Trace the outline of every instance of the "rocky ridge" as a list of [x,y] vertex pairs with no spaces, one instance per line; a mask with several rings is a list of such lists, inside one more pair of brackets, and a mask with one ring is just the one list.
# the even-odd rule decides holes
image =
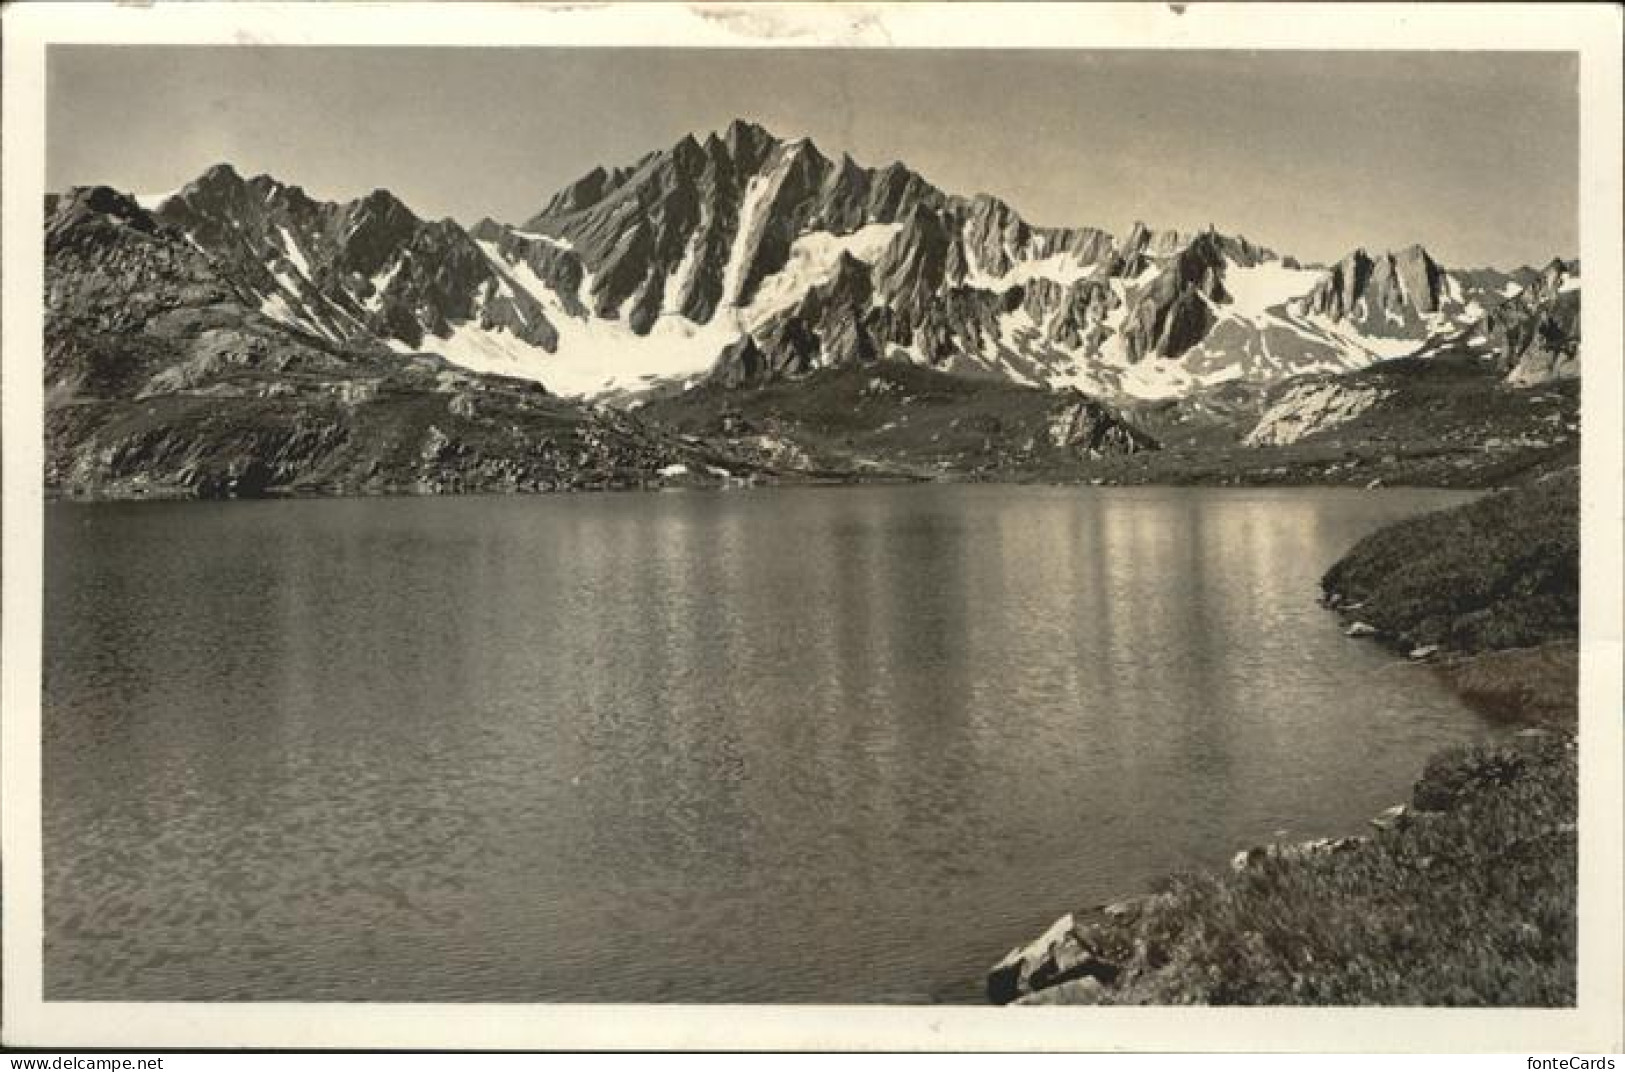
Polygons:
[[[1530,274],[1444,270],[1420,247],[1373,255],[1358,249],[1325,272],[1213,228],[1190,235],[1138,225],[1122,238],[1092,227],[1039,227],[996,196],[947,194],[901,162],[874,168],[826,156],[808,139],[781,139],[757,125],[737,120],[721,133],[686,137],[627,166],[594,169],[551,197],[520,227],[485,220],[465,231],[451,220],[425,221],[383,189],[344,204],[321,202],[266,175],[245,179],[223,164],[169,196],[148,199],[154,215],[211,256],[262,314],[333,342],[437,354],[472,370],[538,380],[558,394],[614,397],[713,376],[735,388],[795,377],[835,365],[897,359],[950,372],[1125,398],[1172,397],[1233,379],[1266,384],[1297,374],[1347,371],[1408,353],[1478,322],[1495,302],[1533,281]],[[1522,379],[1566,364],[1564,354],[1542,344]],[[1534,324],[1502,328],[1520,352],[1545,329]]]

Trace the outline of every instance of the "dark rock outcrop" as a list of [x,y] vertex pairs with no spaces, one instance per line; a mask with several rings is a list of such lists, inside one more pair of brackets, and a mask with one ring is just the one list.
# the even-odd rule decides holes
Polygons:
[[772,375],[768,360],[748,334],[728,346],[722,351],[707,377],[709,381],[728,388],[735,388],[763,383]]
[[1159,445],[1156,440],[1098,401],[1075,391],[1051,411],[1048,433],[1051,446],[1068,450],[1080,456],[1098,456],[1104,454],[1129,454],[1158,449]]
[[1306,314],[1323,316],[1334,322],[1347,322],[1366,334],[1389,337],[1426,337],[1422,319],[1440,310],[1445,278],[1444,273],[1422,246],[1414,245],[1397,252],[1388,252],[1373,258],[1363,249],[1356,249],[1331,269],[1300,303]]
[[1223,284],[1225,261],[1224,245],[1218,235],[1210,231],[1189,242],[1135,299],[1124,326],[1124,340],[1131,359],[1140,360],[1148,356],[1177,357],[1199,341],[1215,320],[1208,306],[1230,301]]
[[1580,375],[1581,306],[1579,289],[1567,286],[1576,271],[1560,260],[1554,260],[1520,292],[1499,304],[1486,315],[1477,328],[1493,349],[1496,367],[1505,373],[1508,384],[1526,388]]
[[1014,949],[989,972],[987,979],[987,997],[994,1004],[1008,1004],[1028,994],[1067,984],[1075,980],[1090,979],[1099,984],[1111,984],[1120,973],[1120,966],[1089,942],[1085,933],[1079,929],[1073,916],[1069,914],[1060,919],[1043,935],[1030,944]]

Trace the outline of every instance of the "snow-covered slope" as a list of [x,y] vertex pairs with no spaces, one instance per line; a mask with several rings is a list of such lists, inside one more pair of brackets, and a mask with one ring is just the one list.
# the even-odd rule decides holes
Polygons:
[[[872,264],[896,232],[896,224],[871,224],[845,236],[816,232],[800,236],[791,245],[784,267],[760,282],[748,303],[720,308],[708,323],[697,323],[676,312],[663,312],[646,333],[635,332],[624,319],[592,316],[584,306],[570,304],[507,243],[490,239],[478,242],[497,274],[501,293],[521,292],[541,307],[559,335],[552,349],[532,343],[505,326],[481,327],[477,316],[453,326],[448,338],[427,338],[422,346],[471,369],[536,380],[558,394],[589,396],[638,390],[664,382],[683,381],[707,372],[724,348],[802,300],[809,290],[833,281],[843,255]],[[737,248],[726,268],[724,279],[738,280],[742,255]],[[679,285],[693,267],[679,262],[672,276]],[[582,289],[591,292],[591,273],[583,273]],[[513,230],[514,237],[537,237]]]

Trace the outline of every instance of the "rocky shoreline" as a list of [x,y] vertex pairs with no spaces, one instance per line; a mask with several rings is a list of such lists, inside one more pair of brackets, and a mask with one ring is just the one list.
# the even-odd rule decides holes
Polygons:
[[[1524,725],[1496,744],[1447,750],[1431,758],[1409,797],[1370,819],[1371,832],[1242,849],[1226,874],[1170,876],[1150,892],[1063,915],[1037,939],[1012,950],[988,971],[985,997],[994,1004],[1321,1004],[1564,1006],[1574,1001],[1577,778],[1578,473],[1561,473],[1541,484],[1392,526],[1363,541],[1327,573],[1325,603],[1344,617],[1350,638],[1368,638],[1414,660],[1424,661],[1469,703],[1493,717]],[[1512,546],[1530,539],[1529,523],[1551,529],[1537,546]],[[1544,578],[1521,586],[1493,575],[1505,568],[1518,578]],[[1407,583],[1398,558],[1426,583]],[[1572,543],[1551,537],[1573,529]],[[1436,544],[1446,529],[1454,542]]]

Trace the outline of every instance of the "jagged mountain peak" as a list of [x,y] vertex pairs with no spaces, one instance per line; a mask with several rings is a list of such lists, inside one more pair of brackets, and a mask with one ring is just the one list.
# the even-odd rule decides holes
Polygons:
[[489,216],[483,216],[468,230],[469,236],[477,241],[486,241],[491,242],[500,241],[508,231],[507,227]]
[[374,224],[392,230],[415,227],[425,222],[402,201],[387,189],[379,188],[343,206],[351,223],[358,228],[368,224]]
[[223,162],[209,166],[196,177],[179,188],[169,199],[170,204],[176,200],[227,203],[245,200],[252,196],[247,179],[230,163]]
[[242,184],[245,180],[232,163],[223,161],[207,167],[193,183],[197,185],[208,185],[218,183]]
[[1362,245],[1354,247],[1337,263],[1342,264],[1354,263],[1372,265],[1384,260],[1400,263],[1426,262],[1434,263],[1434,259],[1425,245],[1419,242],[1413,242],[1404,246],[1379,250],[1373,253],[1371,249]]
[[244,212],[250,205],[265,205],[284,200],[298,207],[307,207],[316,204],[301,186],[289,184],[268,173],[245,176],[230,162],[220,162],[208,167],[195,178],[152,206],[160,213],[173,202],[216,203],[223,209],[229,205],[234,212]]
[[381,187],[351,201],[320,201],[268,174],[245,179],[233,166],[217,165],[157,205],[153,216],[207,255],[239,287],[245,302],[264,316],[329,344],[343,347],[417,349],[450,339],[459,325],[474,323],[483,329],[508,328],[516,339],[545,351],[556,344],[556,331],[536,299],[515,290],[495,269],[474,239],[452,219],[424,220],[389,190]]
[[1301,304],[1305,313],[1324,317],[1332,323],[1346,323],[1376,337],[1427,337],[1427,323],[1441,312],[1448,298],[1446,273],[1419,242],[1399,249],[1383,251],[1373,256],[1365,247],[1356,247],[1325,273]]
[[733,118],[724,130],[723,137],[729,141],[755,140],[760,141],[780,141],[775,135],[760,123],[741,117]]
[[782,143],[775,135],[760,125],[741,119],[734,119],[725,130],[722,140],[729,156],[740,166],[753,168]]

